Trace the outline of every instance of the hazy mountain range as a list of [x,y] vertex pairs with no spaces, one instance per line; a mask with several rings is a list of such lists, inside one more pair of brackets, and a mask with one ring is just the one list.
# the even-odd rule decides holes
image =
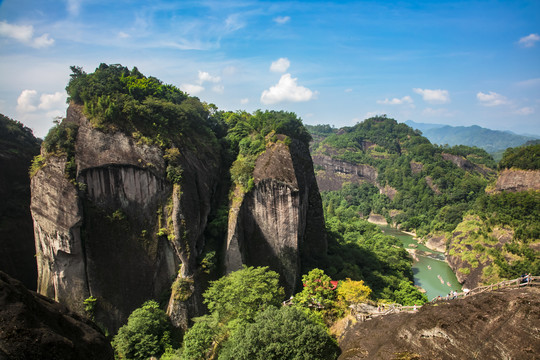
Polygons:
[[412,128],[420,130],[424,136],[428,138],[432,143],[442,145],[447,144],[451,146],[458,145],[463,145],[474,146],[485,149],[489,153],[495,153],[503,151],[509,147],[514,147],[522,145],[531,140],[539,139],[540,136],[532,135],[519,135],[509,131],[505,131],[493,130],[475,125],[466,127],[464,126],[453,126],[441,124],[417,123],[408,119],[405,123]]

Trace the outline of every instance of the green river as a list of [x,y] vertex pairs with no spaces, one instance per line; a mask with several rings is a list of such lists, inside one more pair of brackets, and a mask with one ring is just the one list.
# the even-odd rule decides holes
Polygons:
[[[414,240],[412,236],[389,226],[379,226],[385,234],[394,236],[400,239],[405,249],[416,249],[416,254],[418,261],[413,262],[413,267],[414,283],[424,289],[428,298],[430,301],[439,295],[444,296],[453,290],[460,292],[461,286],[452,270],[445,261],[444,254],[430,249]],[[415,247],[409,247],[410,244],[418,245]]]

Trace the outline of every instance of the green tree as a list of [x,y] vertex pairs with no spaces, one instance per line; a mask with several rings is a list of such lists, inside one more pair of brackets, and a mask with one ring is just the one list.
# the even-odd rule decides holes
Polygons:
[[146,360],[150,357],[154,356],[158,357],[162,355],[167,348],[171,347],[171,326],[168,318],[165,312],[160,309],[157,302],[151,300],[146,302],[139,308],[133,311],[129,317],[127,324],[121,327],[113,340],[112,344],[119,359],[134,360]]
[[[248,322],[253,320],[256,313],[272,305],[278,306],[284,298],[284,290],[279,284],[279,275],[275,272],[267,269],[269,267],[246,267],[245,265],[243,269],[233,272],[211,283],[210,287],[204,292],[204,302],[207,306],[209,311],[217,316],[221,323],[237,322]],[[233,328],[235,324],[231,324]]]
[[308,360],[327,360],[336,359],[340,352],[339,348],[336,342],[327,332],[324,326],[315,322],[300,309],[293,307],[284,307],[278,308],[270,307],[256,316],[255,321],[241,328],[228,340],[219,356],[220,360],[234,359],[239,360],[260,360],[285,359],[298,360],[303,359]]
[[369,287],[364,284],[364,281],[354,281],[348,278],[344,281],[340,283],[337,292],[338,301],[342,304],[343,307],[347,307],[352,304],[361,303],[366,301],[369,297],[372,291]]
[[334,306],[336,297],[336,293],[330,277],[324,273],[322,269],[315,268],[306,275],[303,275],[302,280],[304,286],[302,292],[295,295],[294,299],[295,303],[304,306],[324,309],[325,308],[330,308]]

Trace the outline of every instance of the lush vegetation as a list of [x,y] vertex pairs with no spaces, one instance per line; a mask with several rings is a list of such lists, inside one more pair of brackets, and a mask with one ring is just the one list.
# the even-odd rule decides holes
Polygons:
[[295,307],[282,307],[278,308],[270,308],[257,314],[253,322],[235,332],[225,346],[219,359],[242,359],[249,360],[253,359],[268,360],[293,359],[298,360],[302,359],[325,360],[336,359],[340,352],[335,340],[330,337],[323,326],[312,320],[306,313]]
[[[495,164],[491,156],[481,149],[463,146],[447,147],[434,146],[418,131],[384,116],[380,116],[366,120],[354,126],[334,131],[330,129],[316,129],[318,137],[325,132],[329,135],[312,148],[314,154],[320,153],[354,164],[363,164],[371,166],[378,172],[377,182],[380,187],[389,186],[398,192],[393,198],[380,194],[376,186],[347,187],[342,195],[329,196],[331,207],[337,208],[344,199],[349,206],[355,206],[362,215],[367,216],[370,211],[384,215],[388,220],[401,225],[404,230],[414,230],[421,235],[437,231],[451,231],[459,222],[466,211],[470,209],[476,198],[484,189],[489,180],[484,174],[492,173]],[[460,158],[469,166],[466,171],[450,161],[443,159],[443,154],[451,154]]]
[[175,353],[174,358],[183,359],[205,359],[210,358],[229,359],[258,358],[273,359],[290,358],[306,358],[321,359],[331,359],[336,357],[338,349],[334,340],[328,335],[324,325],[297,309],[285,308],[280,309],[284,294],[283,290],[279,285],[279,275],[265,267],[244,267],[243,269],[229,274],[212,283],[203,295],[210,314],[196,319],[193,327],[186,333],[181,350]]
[[164,311],[160,309],[157,302],[151,300],[146,302],[129,316],[127,324],[120,328],[112,343],[115,350],[116,357],[119,359],[134,360],[146,360],[151,357],[160,357],[167,349],[172,347],[173,343],[171,335],[172,328],[168,317]]
[[[327,192],[323,194],[323,206],[325,210],[325,214],[329,246],[327,256],[318,262],[333,279],[340,280],[351,279],[357,281],[363,281],[372,290],[371,298],[375,300],[382,299],[393,302],[399,302],[405,305],[423,304],[428,299],[413,286],[412,260],[397,238],[383,234],[377,226],[366,221],[360,215],[361,205],[351,205],[363,200],[363,196],[356,197],[345,191],[343,192]],[[364,184],[359,186],[353,184],[345,187],[355,193],[363,194],[362,189],[369,194],[372,190],[369,185]],[[334,207],[334,203],[340,204]],[[404,297],[404,293],[410,294]]]
[[503,157],[499,163],[499,169],[507,169],[514,168],[528,170],[540,170],[540,144],[534,144],[532,145],[514,148],[509,148],[504,152]]
[[219,118],[227,127],[227,134],[226,138],[229,142],[230,148],[232,153],[237,154],[235,160],[232,164],[230,171],[233,183],[242,187],[245,193],[254,186],[252,174],[254,169],[256,159],[266,148],[271,143],[281,142],[289,145],[292,138],[302,142],[307,146],[312,138],[298,117],[293,113],[281,111],[262,111],[258,110],[252,115],[243,111],[235,112],[218,113]]

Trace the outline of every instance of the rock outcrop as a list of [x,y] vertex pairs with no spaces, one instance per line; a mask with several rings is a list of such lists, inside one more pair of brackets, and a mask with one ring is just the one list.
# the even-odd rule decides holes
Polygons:
[[537,170],[506,169],[500,172],[495,185],[494,192],[510,191],[512,192],[534,190],[540,190],[540,171]]
[[0,114],[0,247],[0,270],[23,282],[28,289],[36,290],[37,272],[32,219],[30,211],[30,180],[28,172],[34,156],[39,154],[39,141],[35,138],[30,130],[19,123]]
[[89,320],[74,313],[64,306],[46,297],[27,290],[20,282],[0,272],[0,359],[18,360],[31,359],[53,360],[76,359],[87,360],[96,359],[110,360],[114,359],[113,350],[109,342],[96,325]]
[[313,156],[313,163],[322,170],[317,171],[317,180],[318,186],[321,191],[329,191],[340,190],[345,182],[358,183],[368,182],[378,186],[377,181],[378,174],[376,169],[370,165],[360,164],[356,165],[343,161],[334,159],[330,156],[326,155],[317,154]]
[[467,171],[474,171],[479,173],[485,176],[490,175],[494,175],[495,171],[484,166],[481,166],[470,161],[461,156],[456,155],[442,152],[444,153],[441,154],[444,160],[450,161],[460,168]]
[[518,289],[506,289],[479,294],[463,299],[439,302],[435,305],[425,304],[417,313],[402,313],[375,318],[369,321],[356,323],[346,330],[339,342],[342,353],[339,359],[474,359],[537,359],[540,352],[540,344],[538,340],[540,323],[540,287],[526,287]]
[[[80,106],[71,104],[64,121],[78,125],[75,153],[76,179],[68,179],[65,156],[47,155],[46,165],[32,178],[32,205],[39,274],[38,291],[68,306],[79,313],[83,313],[83,300],[90,296],[97,298],[96,320],[112,329],[120,327],[131,312],[148,299],[161,297],[169,291],[175,277],[193,279],[196,272],[196,259],[204,245],[203,233],[211,206],[212,195],[217,184],[219,171],[219,155],[202,149],[196,153],[179,145],[179,159],[183,172],[181,184],[173,186],[165,177],[166,166],[161,148],[136,143],[134,139],[120,132],[106,133],[96,130],[83,114]],[[187,318],[201,314],[197,299],[187,299],[181,315],[176,311],[177,325],[187,326]]]
[[230,212],[225,265],[227,272],[237,270],[244,264],[251,266],[266,265],[281,274],[287,294],[292,293],[299,284],[302,258],[325,253],[327,249],[321,200],[313,170],[313,166],[307,146],[294,139],[289,146],[282,142],[273,143],[257,158],[253,175],[255,187],[244,195],[237,188]]

